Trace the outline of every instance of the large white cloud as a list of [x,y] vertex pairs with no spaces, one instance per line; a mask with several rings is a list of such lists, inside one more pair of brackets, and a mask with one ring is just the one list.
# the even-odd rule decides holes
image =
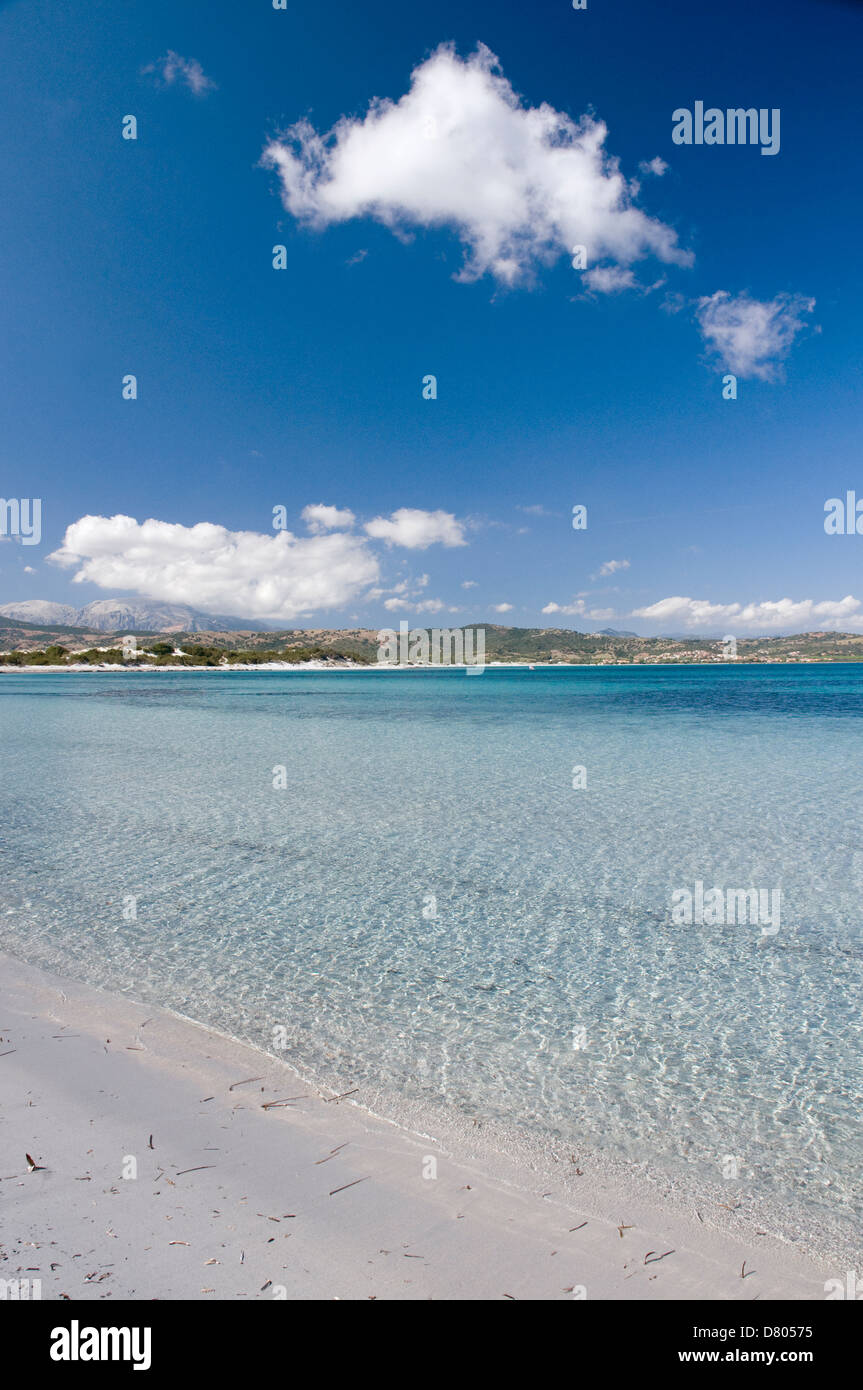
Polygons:
[[[283,529],[272,535],[230,530],[204,521],[190,527],[153,519],[140,523],[130,516],[85,516],[68,527],[61,547],[47,558],[67,568],[77,567],[74,582],[93,582],[103,589],[131,591],[150,598],[186,603],[204,612],[284,622],[322,610],[338,608],[360,597],[373,601],[386,591],[374,587],[380,578],[380,563],[371,542],[376,539],[407,549],[425,549],[437,542],[449,547],[466,544],[463,527],[450,512],[403,508],[366,524],[367,535],[348,534],[356,519],[351,511],[324,504],[310,504],[301,513],[312,535],[300,538]],[[426,588],[429,576],[395,586],[395,592],[411,587]]]
[[781,370],[780,364],[787,355],[797,334],[806,326],[804,315],[811,313],[816,301],[800,295],[780,295],[769,301],[759,301],[743,293],[733,297],[725,290],[697,300],[696,316],[702,335],[722,366],[735,375],[771,381],[776,379]]
[[[614,290],[629,282],[624,270],[649,254],[669,263],[690,264],[692,257],[678,246],[675,230],[636,207],[637,183],[628,183],[605,148],[606,124],[586,115],[577,121],[547,104],[527,108],[500,71],[498,60],[484,45],[463,61],[451,45],[444,45],[412,72],[410,90],[397,101],[375,100],[364,118],[342,117],[328,134],[320,134],[304,120],[266,145],[262,162],[278,172],[284,206],[298,219],[317,228],[359,217],[372,217],[398,233],[416,226],[454,228],[464,244],[466,256],[461,278],[470,279],[489,273],[508,285],[529,276],[538,263],[549,263],[579,244],[586,247],[595,290]],[[624,271],[613,275],[595,275],[602,263]]]
[[157,520],[139,521],[119,514],[113,517],[85,516],[68,528],[61,548],[48,558],[64,566],[78,568],[73,580],[92,582],[104,589],[132,591],[151,598],[186,603],[205,612],[286,622],[322,609],[337,608],[355,599],[379,577],[379,561],[364,539],[342,533],[297,538],[286,530],[271,535],[229,531],[224,527],[204,522],[189,527]]
[[757,632],[785,629],[810,630],[814,629],[863,630],[863,617],[861,601],[850,594],[839,600],[816,601],[809,599],[795,601],[788,598],[772,601],[722,604],[683,596],[668,597],[648,606],[633,610],[630,616],[647,619],[652,622],[695,630],[704,629],[717,630],[718,625],[725,625],[731,630],[739,632],[745,629]]

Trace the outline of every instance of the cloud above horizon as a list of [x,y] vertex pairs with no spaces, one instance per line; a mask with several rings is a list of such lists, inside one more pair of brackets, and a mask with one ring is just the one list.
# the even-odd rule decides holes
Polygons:
[[568,603],[549,602],[540,611],[546,616],[582,617],[593,621],[642,619],[661,627],[662,631],[684,630],[714,634],[722,628],[738,635],[820,630],[863,631],[863,601],[851,595],[838,600],[784,599],[749,602],[718,603],[684,596],[671,596],[625,613],[609,608],[588,608],[584,596],[577,596]]
[[[302,512],[311,534],[299,537],[284,529],[271,534],[233,530],[204,521],[189,527],[150,518],[142,523],[126,515],[82,517],[67,528],[62,545],[47,558],[61,567],[77,569],[72,582],[91,582],[103,589],[129,591],[145,597],[189,605],[204,612],[282,622],[341,607],[363,597],[372,597],[380,576],[380,561],[371,543],[372,536],[411,550],[435,544],[466,545],[460,524],[449,513],[403,509],[367,525],[368,537],[332,528],[353,526],[353,512],[315,503]],[[424,588],[426,575],[417,582]]]
[[581,598],[576,598],[570,603],[561,605],[556,602],[550,602],[543,607],[541,611],[543,615],[548,616],[559,614],[563,616],[582,616],[590,620],[605,620],[615,616],[614,610],[607,608],[594,608],[588,609],[585,600]]
[[672,596],[632,611],[629,617],[642,618],[667,626],[672,625],[694,630],[707,629],[715,631],[718,625],[725,625],[738,632],[745,629],[755,632],[772,631],[792,627],[800,631],[816,629],[845,629],[863,630],[862,601],[848,594],[843,599],[818,601],[807,599],[797,601],[787,598],[774,601],[723,604],[682,596]]
[[[374,99],[364,118],[344,116],[324,135],[304,119],[266,144],[261,163],[277,172],[284,206],[299,221],[318,230],[359,217],[373,218],[401,237],[415,228],[450,228],[462,240],[466,259],[457,278],[467,282],[488,274],[506,286],[530,280],[539,265],[549,265],[578,245],[587,247],[592,289],[608,292],[632,283],[631,266],[649,255],[669,264],[691,265],[693,255],[679,246],[675,230],[637,207],[638,181],[628,182],[605,147],[607,126],[587,114],[577,121],[547,104],[527,107],[503,75],[497,58],[483,43],[463,61],[452,44],[444,44],[412,71],[409,91],[398,100]],[[661,160],[646,165],[657,174]]]
[[[381,587],[381,552],[374,541],[408,550],[464,545],[463,525],[449,513],[402,509],[364,524],[367,535],[349,530],[356,523],[352,511],[317,503],[302,510],[311,534],[299,537],[284,529],[271,534],[232,530],[206,521],[189,526],[152,519],[140,523],[130,516],[84,516],[67,528],[61,547],[47,557],[50,562],[74,571],[73,581],[162,601],[186,604],[203,612],[285,623],[358,602],[382,602],[385,610],[424,613],[461,611],[443,598],[422,596],[429,586],[429,574],[405,577],[390,587]],[[781,599],[723,603],[680,595],[666,597],[623,614],[610,608],[588,607],[589,594],[582,592],[565,603],[549,602],[541,609],[544,616],[582,617],[588,620],[641,619],[665,632],[677,630],[715,634],[722,628],[737,635],[820,630],[863,631],[863,601],[849,594],[839,599]],[[499,615],[513,610],[511,602],[490,605]],[[608,562],[603,567],[627,568],[624,562]],[[475,587],[475,581],[463,581],[462,588]]]
[[385,600],[384,607],[389,612],[402,611],[416,613],[437,613],[446,610],[452,613],[459,611],[456,607],[450,606],[440,599],[431,599],[419,601],[414,601],[409,598],[396,597]]
[[696,302],[695,317],[704,340],[721,367],[740,377],[774,381],[781,376],[781,364],[787,356],[798,333],[807,326],[804,316],[812,312],[816,300],[800,295],[781,294],[769,301],[759,301],[744,293],[734,296],[725,291],[718,291],[711,296],[703,297]]

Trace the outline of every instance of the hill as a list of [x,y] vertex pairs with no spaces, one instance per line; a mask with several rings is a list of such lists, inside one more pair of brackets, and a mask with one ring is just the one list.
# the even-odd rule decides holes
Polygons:
[[[38,653],[59,645],[69,653],[92,651],[120,648],[120,636],[133,630],[142,647],[160,645],[160,658],[168,663],[173,646],[198,653],[201,660],[230,654],[235,661],[245,652],[254,660],[276,659],[286,650],[293,657],[313,651],[368,663],[377,660],[378,629],[285,629],[274,631],[217,627],[171,631],[167,642],[161,630],[123,627],[113,632],[61,623],[38,624],[0,615],[0,652]],[[607,633],[585,634],[569,629],[518,628],[489,624],[484,626],[487,662],[543,663],[638,664],[724,662],[721,637],[676,638],[668,637],[641,637]],[[788,636],[737,638],[739,662],[863,661],[863,634],[815,632]]]

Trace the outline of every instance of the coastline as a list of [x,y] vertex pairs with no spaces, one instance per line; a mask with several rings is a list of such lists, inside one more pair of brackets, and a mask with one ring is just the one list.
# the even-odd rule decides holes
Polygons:
[[[819,1253],[810,1239],[793,1244],[768,1234],[756,1211],[713,1202],[702,1210],[683,1195],[591,1163],[577,1177],[564,1150],[540,1170],[530,1152],[504,1148],[469,1120],[429,1128],[427,1115],[406,1113],[401,1124],[381,1118],[368,1087],[338,1096],[269,1054],[169,1012],[63,978],[5,954],[0,960],[0,1205],[4,1215],[3,1278],[42,1279],[42,1298],[238,1299],[303,1298],[570,1299],[822,1299],[826,1279],[844,1277],[842,1258]],[[138,1166],[136,1179],[122,1177],[132,1158]],[[25,1153],[41,1166],[29,1173]]]
[[[341,662],[337,664],[313,661],[309,662],[232,663],[227,666],[200,666],[171,665],[143,667],[110,663],[84,663],[59,666],[45,665],[18,666],[0,664],[0,674],[101,674],[112,673],[149,674],[167,672],[227,674],[234,672],[373,672],[398,673],[422,671],[461,670],[481,674],[466,663],[410,665]],[[727,669],[730,663],[721,661],[695,661],[645,662],[621,661],[593,662],[514,662],[486,661],[481,670],[506,669],[524,670],[553,669],[682,669],[700,667]],[[805,658],[792,661],[739,660],[737,667],[828,665],[850,666],[863,663],[845,659],[840,662]]]

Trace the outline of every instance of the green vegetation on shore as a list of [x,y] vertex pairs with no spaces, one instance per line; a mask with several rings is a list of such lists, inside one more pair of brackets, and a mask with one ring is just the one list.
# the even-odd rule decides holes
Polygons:
[[257,650],[227,649],[197,643],[177,645],[173,641],[156,643],[138,650],[134,656],[127,655],[121,647],[95,648],[77,651],[54,645],[41,649],[11,652],[0,657],[0,664],[22,667],[35,666],[68,666],[77,664],[98,665],[106,664],[127,667],[214,667],[244,664],[257,665],[274,662],[296,664],[312,661],[326,661],[332,664],[350,662],[369,664],[371,660],[368,656],[317,646]]
[[[274,632],[134,633],[138,646],[137,658],[123,657],[123,634],[100,634],[81,629],[52,629],[7,621],[0,623],[0,663],[19,667],[80,664],[130,666],[213,667],[265,663],[323,661],[332,664],[376,664],[379,643],[376,629],[329,630],[321,629]],[[724,662],[725,658],[721,638],[636,637],[613,634],[586,634],[566,629],[520,629],[490,624],[475,626],[485,633],[486,661],[531,664],[644,664]],[[737,663],[834,662],[863,662],[863,634],[819,632],[788,636],[737,638]]]

